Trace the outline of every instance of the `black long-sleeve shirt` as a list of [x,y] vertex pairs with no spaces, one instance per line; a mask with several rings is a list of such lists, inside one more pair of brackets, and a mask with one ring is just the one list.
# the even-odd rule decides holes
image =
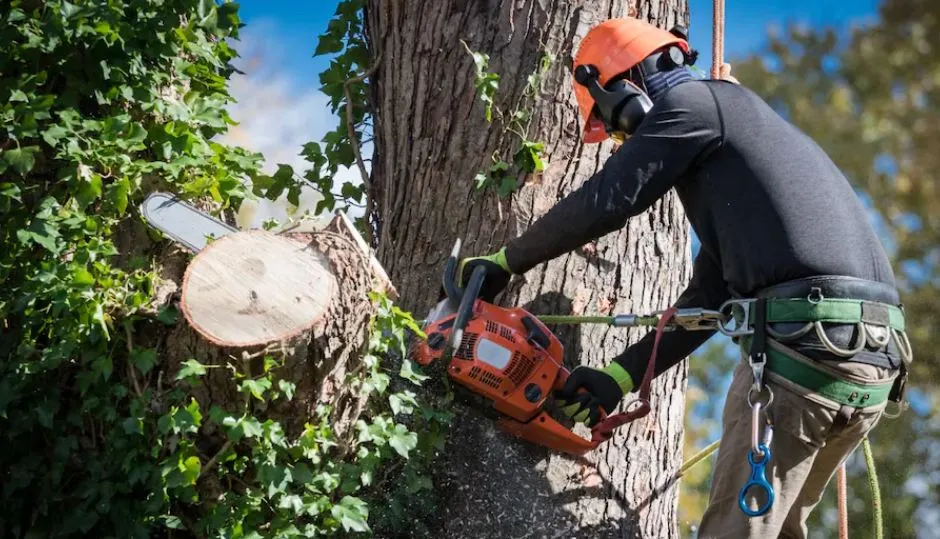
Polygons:
[[[693,80],[675,86],[659,99],[632,137],[606,161],[604,167],[507,245],[506,260],[514,273],[521,273],[624,226],[629,218],[641,213],[674,187],[701,245],[689,285],[675,304],[680,307],[718,308],[728,297],[745,297],[762,288],[785,281],[817,275],[843,275],[895,285],[891,264],[848,180],[815,142],[782,118],[755,93],[742,86],[723,81]],[[662,335],[656,370],[657,376],[682,360],[712,336],[714,331],[676,331]],[[615,358],[638,383],[647,365],[653,341],[653,332]]]

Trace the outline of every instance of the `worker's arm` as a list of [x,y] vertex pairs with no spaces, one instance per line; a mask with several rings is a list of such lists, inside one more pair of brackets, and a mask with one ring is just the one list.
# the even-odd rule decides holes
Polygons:
[[505,258],[512,273],[521,274],[538,265],[568,252],[622,227],[629,218],[643,212],[671,188],[713,150],[718,147],[722,138],[721,122],[713,96],[704,84],[693,81],[676,86],[658,101],[632,137],[606,161],[603,167],[579,188],[564,198],[506,247]]
[[[731,295],[723,278],[719,263],[707,251],[701,250],[695,260],[692,277],[688,286],[675,303],[676,308],[699,307],[712,310],[718,309]],[[658,376],[685,358],[717,332],[713,330],[691,330],[678,329],[661,334],[654,375]],[[613,360],[626,370],[633,382],[634,390],[638,388],[642,380],[650,358],[655,337],[655,332],[651,332]]]
[[[603,368],[599,369],[582,365],[574,369],[562,389],[555,394],[563,412],[576,420],[592,426],[599,420],[601,407],[608,413],[612,412],[622,399],[625,393],[638,390],[649,361],[656,332],[651,332]],[[678,307],[699,307],[716,310],[730,295],[723,279],[720,264],[703,248],[695,259],[691,282],[674,305]],[[714,330],[687,331],[679,329],[662,334],[656,362],[655,375],[660,374],[683,359],[714,334]],[[579,392],[582,387],[588,391]]]

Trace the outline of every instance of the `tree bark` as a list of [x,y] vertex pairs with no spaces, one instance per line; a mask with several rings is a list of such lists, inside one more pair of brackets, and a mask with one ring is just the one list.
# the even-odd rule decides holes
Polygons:
[[[611,153],[612,144],[584,145],[579,140],[579,121],[572,91],[571,65],[578,42],[592,26],[608,18],[634,14],[663,27],[688,20],[686,0],[661,0],[569,2],[541,0],[416,2],[371,0],[367,8],[367,29],[374,56],[383,55],[372,85],[375,143],[372,185],[379,231],[378,257],[396,285],[404,306],[421,318],[434,303],[445,259],[456,237],[463,238],[464,255],[490,253],[521,231],[596,171]],[[670,480],[680,465],[686,370],[684,362],[654,381],[652,413],[617,432],[614,438],[580,461],[551,453],[496,431],[492,422],[468,410],[458,410],[436,482],[442,506],[433,525],[445,537],[677,537],[677,485]],[[690,275],[690,245],[685,216],[673,192],[620,230],[516,278],[499,303],[523,306],[535,313],[600,313],[645,311],[665,308],[677,298]],[[545,51],[556,56],[533,106],[529,139],[545,143],[545,171],[519,180],[523,185],[508,201],[474,188],[474,175],[487,168],[494,150],[511,157],[515,143],[496,123],[488,124],[474,86],[475,66],[461,40],[472,50],[489,54],[489,70],[501,76],[495,101],[498,108],[510,111],[522,101],[528,76],[536,70]],[[586,326],[579,328],[554,328],[566,347],[566,365],[603,365],[643,332]]]
[[165,285],[181,290],[180,307],[187,322],[178,324],[166,339],[168,367],[175,375],[183,361],[193,358],[209,366],[204,383],[192,388],[192,394],[206,409],[212,404],[224,406],[246,397],[238,393],[232,369],[245,376],[259,376],[263,371],[266,356],[280,364],[276,377],[295,383],[295,398],[275,403],[267,415],[282,422],[287,433],[296,435],[313,414],[317,405],[327,403],[332,406],[332,424],[339,439],[343,441],[366,403],[343,384],[348,374],[359,367],[368,332],[368,325],[374,310],[367,293],[373,288],[375,275],[363,250],[347,235],[331,230],[281,235],[255,230],[245,231],[215,240],[193,258],[181,275],[178,266]]

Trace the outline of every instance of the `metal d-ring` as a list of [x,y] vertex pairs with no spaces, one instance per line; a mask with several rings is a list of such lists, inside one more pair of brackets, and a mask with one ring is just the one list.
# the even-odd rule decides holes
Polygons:
[[[887,345],[890,340],[892,335],[890,330],[891,328],[887,326],[877,326],[872,324],[864,323],[865,332],[869,341],[879,349]],[[876,337],[872,329],[874,326],[880,329],[884,329],[884,336],[881,338]]]
[[[756,403],[753,402],[752,395],[755,389],[753,384],[748,391],[747,398],[748,405],[752,408],[756,405],[755,404],[760,406],[765,410],[770,407],[774,399],[774,395],[773,391],[769,385],[763,384],[763,388],[767,390],[768,396],[767,402],[763,403],[759,401]],[[757,393],[763,393],[762,390]]]
[[[913,355],[912,346],[907,335],[904,331],[899,332],[893,328],[889,328],[892,335],[893,334],[898,345],[898,350],[901,357],[905,364],[910,365],[913,359]],[[902,346],[902,337],[903,337],[904,346]]]
[[814,324],[813,322],[807,322],[802,328],[790,333],[776,332],[768,323],[765,327],[765,330],[770,336],[779,341],[784,342],[788,342],[799,338],[803,336],[813,328]]
[[862,322],[857,323],[858,330],[857,345],[853,348],[849,350],[844,350],[837,347],[827,336],[821,321],[814,322],[816,328],[816,332],[819,339],[830,352],[843,357],[851,357],[862,351],[866,345],[866,331]]
[[[717,329],[726,336],[731,337],[736,337],[754,334],[753,330],[750,326],[750,308],[751,304],[756,303],[756,299],[729,299],[720,306],[718,311],[724,321],[718,320]],[[735,316],[735,307],[741,309],[741,320],[739,324]],[[734,322],[733,329],[728,327],[730,322]]]

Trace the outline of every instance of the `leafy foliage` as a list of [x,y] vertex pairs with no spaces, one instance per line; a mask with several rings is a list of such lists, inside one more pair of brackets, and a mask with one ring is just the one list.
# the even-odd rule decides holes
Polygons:
[[519,187],[518,177],[543,171],[545,166],[542,158],[544,143],[530,140],[527,135],[531,119],[531,112],[526,106],[528,102],[536,99],[541,88],[542,78],[554,60],[553,54],[544,54],[536,71],[528,76],[521,102],[512,110],[511,114],[504,114],[495,104],[495,97],[499,87],[500,75],[489,72],[489,58],[487,54],[471,50],[465,42],[461,41],[473,60],[475,68],[475,87],[478,97],[484,105],[487,123],[493,121],[495,111],[496,117],[503,125],[502,135],[513,135],[512,144],[519,144],[512,156],[512,163],[503,160],[497,150],[491,157],[492,162],[487,169],[478,173],[474,178],[475,187],[480,191],[491,187],[501,199],[507,198]]
[[[353,167],[356,162],[354,146],[358,147],[371,139],[371,111],[368,101],[368,81],[356,79],[369,68],[371,56],[364,33],[363,20],[364,0],[341,0],[338,5],[325,33],[320,36],[313,56],[332,55],[329,67],[319,74],[320,90],[329,97],[330,110],[339,117],[338,125],[318,142],[313,140],[305,145],[300,153],[311,166],[300,176],[290,165],[280,164],[274,175],[259,175],[254,182],[255,193],[273,199],[287,191],[288,199],[294,206],[298,204],[301,188],[305,185],[313,188],[323,196],[315,208],[316,213],[338,209],[348,212],[351,207],[364,207],[366,194],[365,186],[348,181],[336,186],[334,178],[341,167]],[[350,138],[347,108],[351,108],[355,140]],[[357,222],[357,226],[364,229],[365,223]],[[348,89],[349,101],[345,95]]]
[[[379,307],[364,367],[347,381],[370,400],[353,445],[341,445],[327,421],[328,407],[323,408],[295,435],[266,415],[271,406],[297,398],[297,387],[281,376],[277,358],[264,358],[261,373],[231,372],[240,396],[233,405],[203,407],[191,394],[214,367],[191,359],[177,366],[167,365],[152,334],[166,331],[180,319],[174,307],[154,309],[154,254],[128,237],[141,228],[135,208],[149,191],[160,188],[228,210],[250,195],[246,179],[255,179],[254,189],[269,196],[291,187],[286,170],[269,179],[259,173],[260,156],[212,141],[233,123],[223,108],[231,100],[227,87],[240,22],[236,4],[202,0],[106,2],[12,0],[0,16],[0,115],[0,245],[0,471],[0,535],[13,537],[68,536],[125,537],[176,536],[284,537],[364,532],[397,523],[390,515],[423,496],[429,486],[424,459],[438,446],[447,415],[427,407],[415,391],[389,389],[397,379],[416,388],[424,376],[411,364],[394,376],[385,372],[380,354],[403,349],[406,334],[418,330],[411,318],[379,295],[371,297]],[[324,168],[348,162],[338,139],[322,153]],[[364,58],[364,49],[347,49],[349,63]],[[351,31],[351,23],[338,31],[332,22],[328,37]],[[343,64],[324,83],[345,75]],[[344,1],[339,11],[347,10],[361,3]],[[397,500],[384,501],[393,489]]]

